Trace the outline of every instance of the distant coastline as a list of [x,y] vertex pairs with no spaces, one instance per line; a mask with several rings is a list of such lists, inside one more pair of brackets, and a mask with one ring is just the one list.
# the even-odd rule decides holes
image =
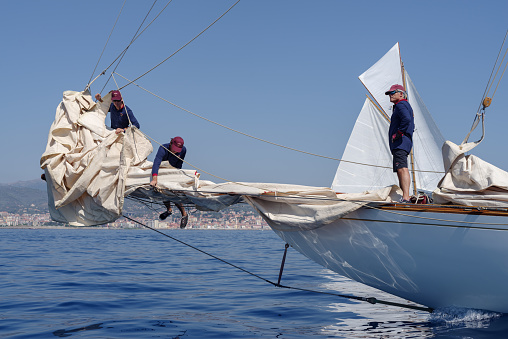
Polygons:
[[[52,221],[49,213],[37,213],[31,214],[27,213],[19,214],[2,211],[0,214],[0,228],[31,229],[138,229],[145,228],[142,224],[155,229],[180,229],[180,215],[177,213],[164,221],[158,220],[158,212],[129,214],[131,218],[138,222],[135,222],[122,217],[111,223],[103,225],[83,227],[84,226],[73,226]],[[252,210],[246,209],[227,209],[220,212],[203,212],[191,211],[187,229],[270,229],[262,217]]]
[[[0,226],[0,230],[5,229],[31,229],[35,230],[48,229],[57,229],[74,230],[78,229],[89,230],[99,230],[97,229],[106,230],[127,230],[125,231],[134,230],[151,230],[145,227],[127,228],[116,228],[101,226],[36,226],[38,227],[30,226]],[[261,231],[270,230],[269,226],[261,228],[206,228],[194,227],[186,228],[183,230],[212,230],[243,231]],[[176,229],[178,228],[160,228],[159,230],[167,230]]]
[[[7,228],[68,229],[85,228],[66,225],[53,221],[49,213],[46,189],[46,183],[39,179],[27,181],[22,181],[10,184],[0,184],[0,228]],[[240,203],[218,212],[206,211],[197,211],[191,207],[188,209],[190,217],[187,229],[270,229],[268,225],[252,207],[246,203]],[[154,204],[149,207],[126,198],[124,206],[123,213],[145,225],[157,229],[179,229],[180,217],[179,212],[175,213],[163,221],[159,220],[159,214],[165,209],[162,205]],[[138,229],[143,227],[136,223],[121,217],[114,222],[101,226],[85,227],[93,229]]]

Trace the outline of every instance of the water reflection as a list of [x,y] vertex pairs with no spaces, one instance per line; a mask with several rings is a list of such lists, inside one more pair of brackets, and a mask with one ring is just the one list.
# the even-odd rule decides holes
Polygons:
[[[464,338],[470,339],[497,338],[508,338],[508,315],[480,310],[449,307],[436,310],[431,314],[424,312],[389,306],[349,300],[346,302],[340,298],[327,305],[328,311],[335,313],[337,322],[322,328],[321,332],[328,337],[359,338]],[[321,289],[343,294],[365,297],[371,297],[394,302],[412,304],[407,301],[348,279],[325,269],[316,272],[325,282],[319,285]]]

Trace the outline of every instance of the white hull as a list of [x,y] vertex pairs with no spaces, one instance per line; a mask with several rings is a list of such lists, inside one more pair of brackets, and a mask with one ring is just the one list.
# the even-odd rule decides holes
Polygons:
[[[361,208],[346,217],[321,228],[304,231],[274,231],[286,242],[313,261],[346,277],[411,301],[433,308],[452,306],[481,309],[499,312],[508,313],[508,225],[467,224],[463,222],[506,223],[507,217],[466,214],[457,214],[402,210],[392,211],[404,215],[366,208]],[[441,220],[421,219],[423,217]]]

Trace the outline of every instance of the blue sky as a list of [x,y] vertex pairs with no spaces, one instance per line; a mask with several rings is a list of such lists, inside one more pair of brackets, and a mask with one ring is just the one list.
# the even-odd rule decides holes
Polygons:
[[[446,139],[460,143],[469,130],[508,26],[508,1],[409,1],[401,2],[317,0],[309,1],[284,0],[242,0],[223,18],[197,39],[158,68],[136,82],[161,97],[197,114],[242,132],[286,146],[327,156],[340,158],[367,92],[357,78],[398,41],[405,66]],[[118,1],[3,1],[0,23],[2,119],[2,164],[0,171],[0,184],[38,178],[41,173],[39,162],[56,109],[65,90],[83,90],[91,77],[123,2]],[[144,132],[154,139],[164,143],[174,136],[182,136],[188,149],[186,161],[227,180],[290,183],[319,186],[330,186],[338,163],[280,148],[237,134],[197,118],[131,85],[122,91],[127,104],[134,112]],[[236,1],[174,0],[161,15],[129,49],[116,71],[128,79],[135,79],[172,54],[210,24]],[[508,75],[497,91],[492,105],[487,111],[487,130],[485,140],[473,153],[507,171],[508,161],[504,145],[508,118]],[[152,5],[152,1],[127,1],[94,77],[109,65],[128,44]],[[92,93],[100,92],[108,78],[102,75],[92,86]],[[158,1],[149,17],[148,22],[160,11],[167,1]],[[109,81],[104,92],[117,88],[115,82]],[[127,82],[120,77],[115,76],[121,87]],[[219,182],[218,178],[202,175],[206,179]]]

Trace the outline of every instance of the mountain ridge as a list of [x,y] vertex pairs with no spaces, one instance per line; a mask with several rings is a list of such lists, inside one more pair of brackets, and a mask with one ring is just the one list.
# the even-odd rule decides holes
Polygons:
[[27,213],[31,214],[38,213],[45,213],[49,212],[47,204],[47,196],[46,183],[38,178],[33,180],[25,181],[20,181],[8,184],[0,184],[0,211],[19,214]]

